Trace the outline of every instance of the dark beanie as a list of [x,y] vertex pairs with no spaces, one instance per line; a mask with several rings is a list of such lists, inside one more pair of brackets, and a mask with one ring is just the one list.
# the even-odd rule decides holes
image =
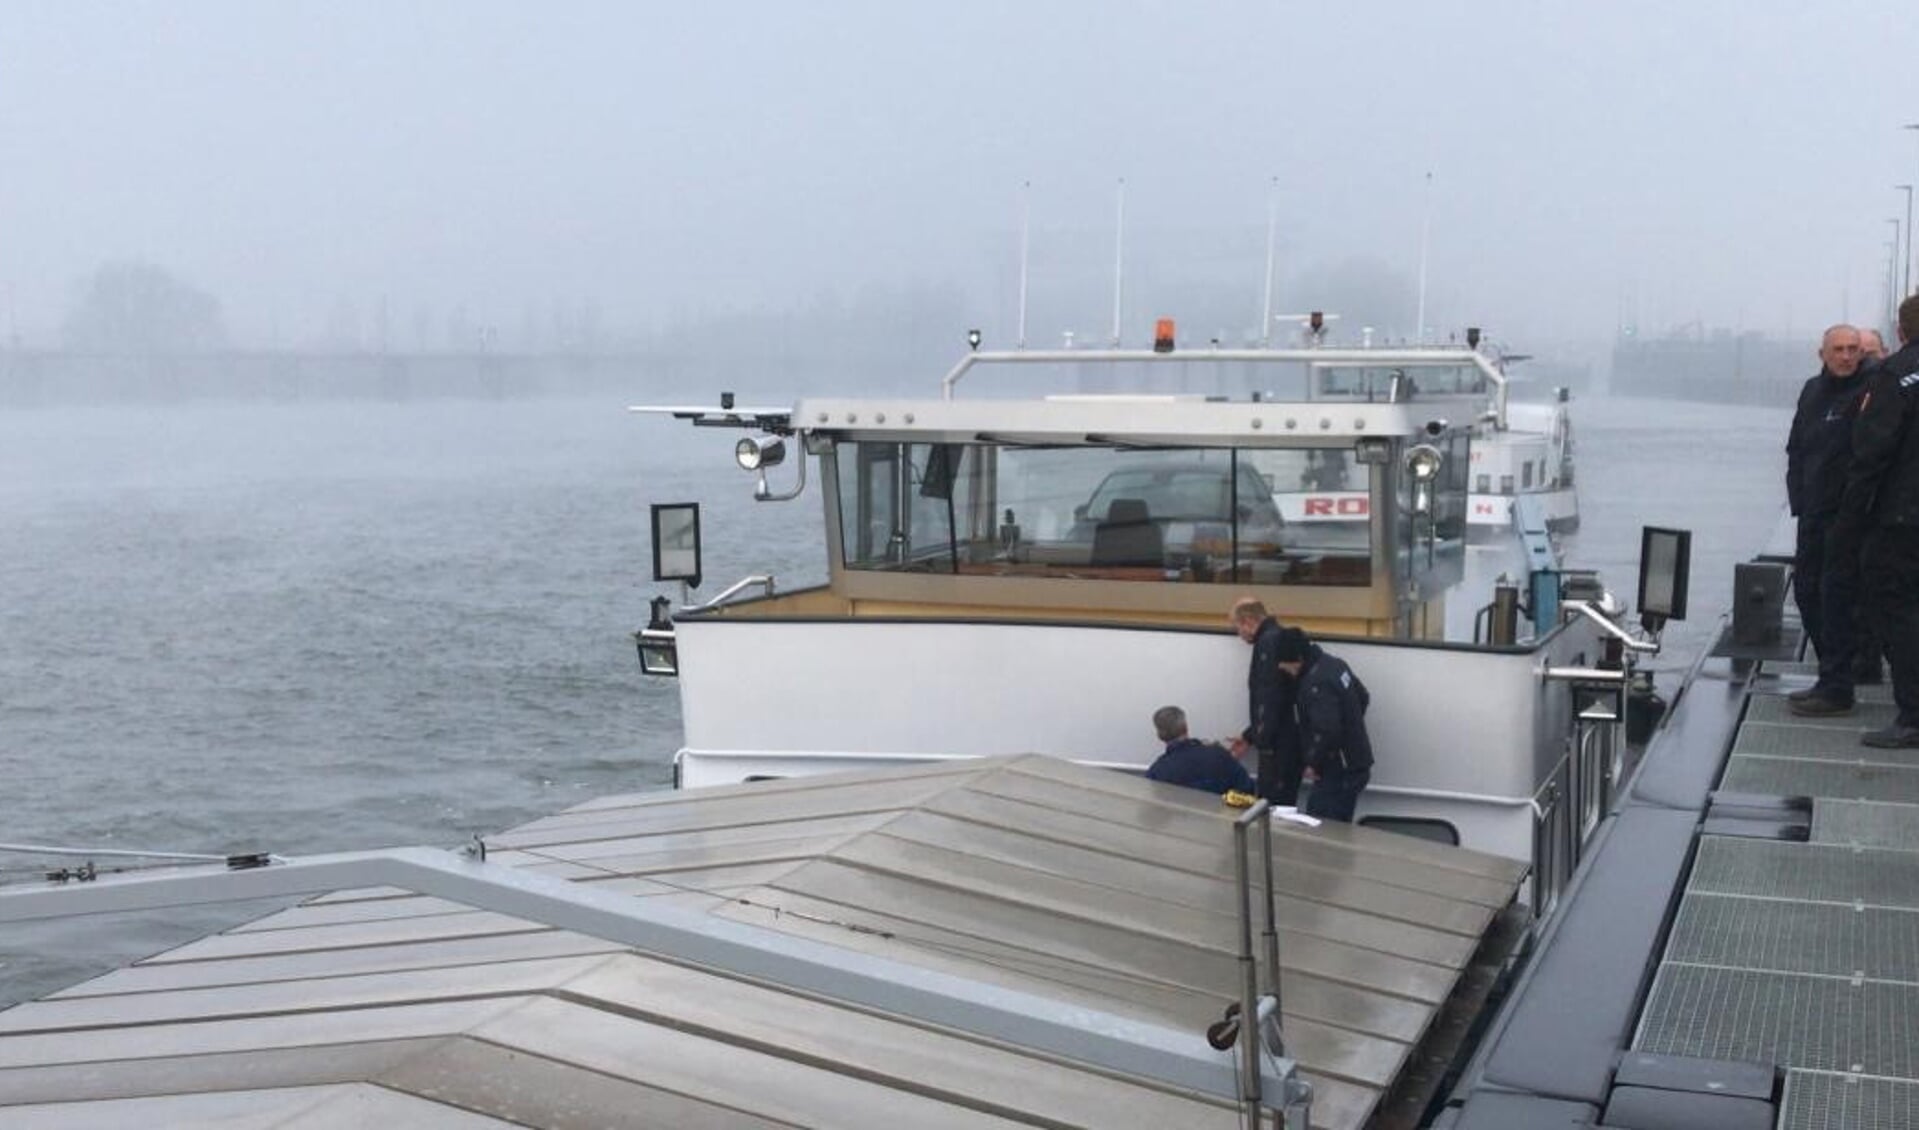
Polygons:
[[1278,634],[1275,647],[1275,658],[1277,662],[1303,662],[1309,654],[1310,640],[1304,631],[1296,627],[1282,628]]

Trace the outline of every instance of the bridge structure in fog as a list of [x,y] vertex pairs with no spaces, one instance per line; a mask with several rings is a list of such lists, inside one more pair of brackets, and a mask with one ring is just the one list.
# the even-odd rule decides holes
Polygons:
[[723,362],[684,354],[640,350],[518,351],[493,349],[425,351],[248,348],[144,354],[0,346],[0,403],[47,403],[94,399],[142,400],[245,399],[312,400],[365,398],[396,399],[455,396],[491,398],[596,391],[635,393],[705,384],[781,361],[737,352]]

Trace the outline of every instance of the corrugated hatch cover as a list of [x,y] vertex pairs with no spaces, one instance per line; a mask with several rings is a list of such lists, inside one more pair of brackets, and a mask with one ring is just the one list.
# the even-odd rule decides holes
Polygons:
[[[335,892],[0,1014],[0,1121],[11,1127],[220,1125],[593,1126],[1232,1126],[1228,1105],[932,1028],[910,1016],[874,1013],[649,957],[612,944],[394,889]],[[1199,1033],[1238,993],[1230,813],[1203,794],[1032,755],[597,800],[490,839],[490,860],[701,910],[944,973]],[[1285,1020],[1295,1055],[1317,1088],[1314,1125],[1356,1127],[1370,1119],[1524,875],[1520,863],[1363,828],[1276,826]]]

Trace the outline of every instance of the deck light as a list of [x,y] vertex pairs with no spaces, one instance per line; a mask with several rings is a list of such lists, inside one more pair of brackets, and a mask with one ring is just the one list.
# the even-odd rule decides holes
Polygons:
[[1409,472],[1416,481],[1424,482],[1429,481],[1436,477],[1443,462],[1443,455],[1438,449],[1430,445],[1421,444],[1409,449],[1406,458],[1406,465]]
[[777,438],[762,439],[746,436],[738,441],[735,450],[736,461],[742,469],[752,472],[779,465],[784,459],[784,442]]
[[668,677],[677,677],[677,644],[670,611],[671,600],[662,594],[651,601],[651,615],[648,625],[635,633],[639,660],[644,674]]
[[1434,483],[1444,461],[1442,453],[1432,445],[1420,444],[1409,449],[1405,457],[1405,467],[1413,481],[1413,511],[1416,515],[1429,516],[1433,509]]
[[982,342],[982,336],[981,331],[975,328],[968,331],[967,340],[970,348],[976,352]]
[[1481,339],[1481,331],[1479,327],[1471,326],[1466,328],[1465,336],[1468,347],[1476,350]]

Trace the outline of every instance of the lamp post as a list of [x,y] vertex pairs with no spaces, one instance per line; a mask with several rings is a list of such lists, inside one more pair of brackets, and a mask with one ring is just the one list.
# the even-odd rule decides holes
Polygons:
[[1900,260],[1904,255],[1904,244],[1900,244],[1900,217],[1893,217],[1885,222],[1892,225],[1892,271],[1886,272],[1886,324],[1897,330],[1900,320]]
[[1910,184],[1899,184],[1893,186],[1895,190],[1904,191],[1906,200],[1905,225],[1905,242],[1901,265],[1903,272],[1901,291],[1902,297],[1911,292],[1911,248],[1914,186]]
[[1899,272],[1898,260],[1901,253],[1898,239],[1888,242],[1888,254],[1886,292],[1886,306],[1884,312],[1888,318],[1887,325],[1896,329],[1896,313],[1897,299],[1896,294]]
[[[1911,189],[1908,189],[1908,207],[1906,229],[1906,239],[1902,261],[1904,272],[1904,292],[1910,294],[1912,289],[1912,264],[1913,260],[1911,211],[1912,207]],[[1915,131],[1915,136],[1919,138],[1919,122],[1905,124],[1902,128],[1908,131]]]

